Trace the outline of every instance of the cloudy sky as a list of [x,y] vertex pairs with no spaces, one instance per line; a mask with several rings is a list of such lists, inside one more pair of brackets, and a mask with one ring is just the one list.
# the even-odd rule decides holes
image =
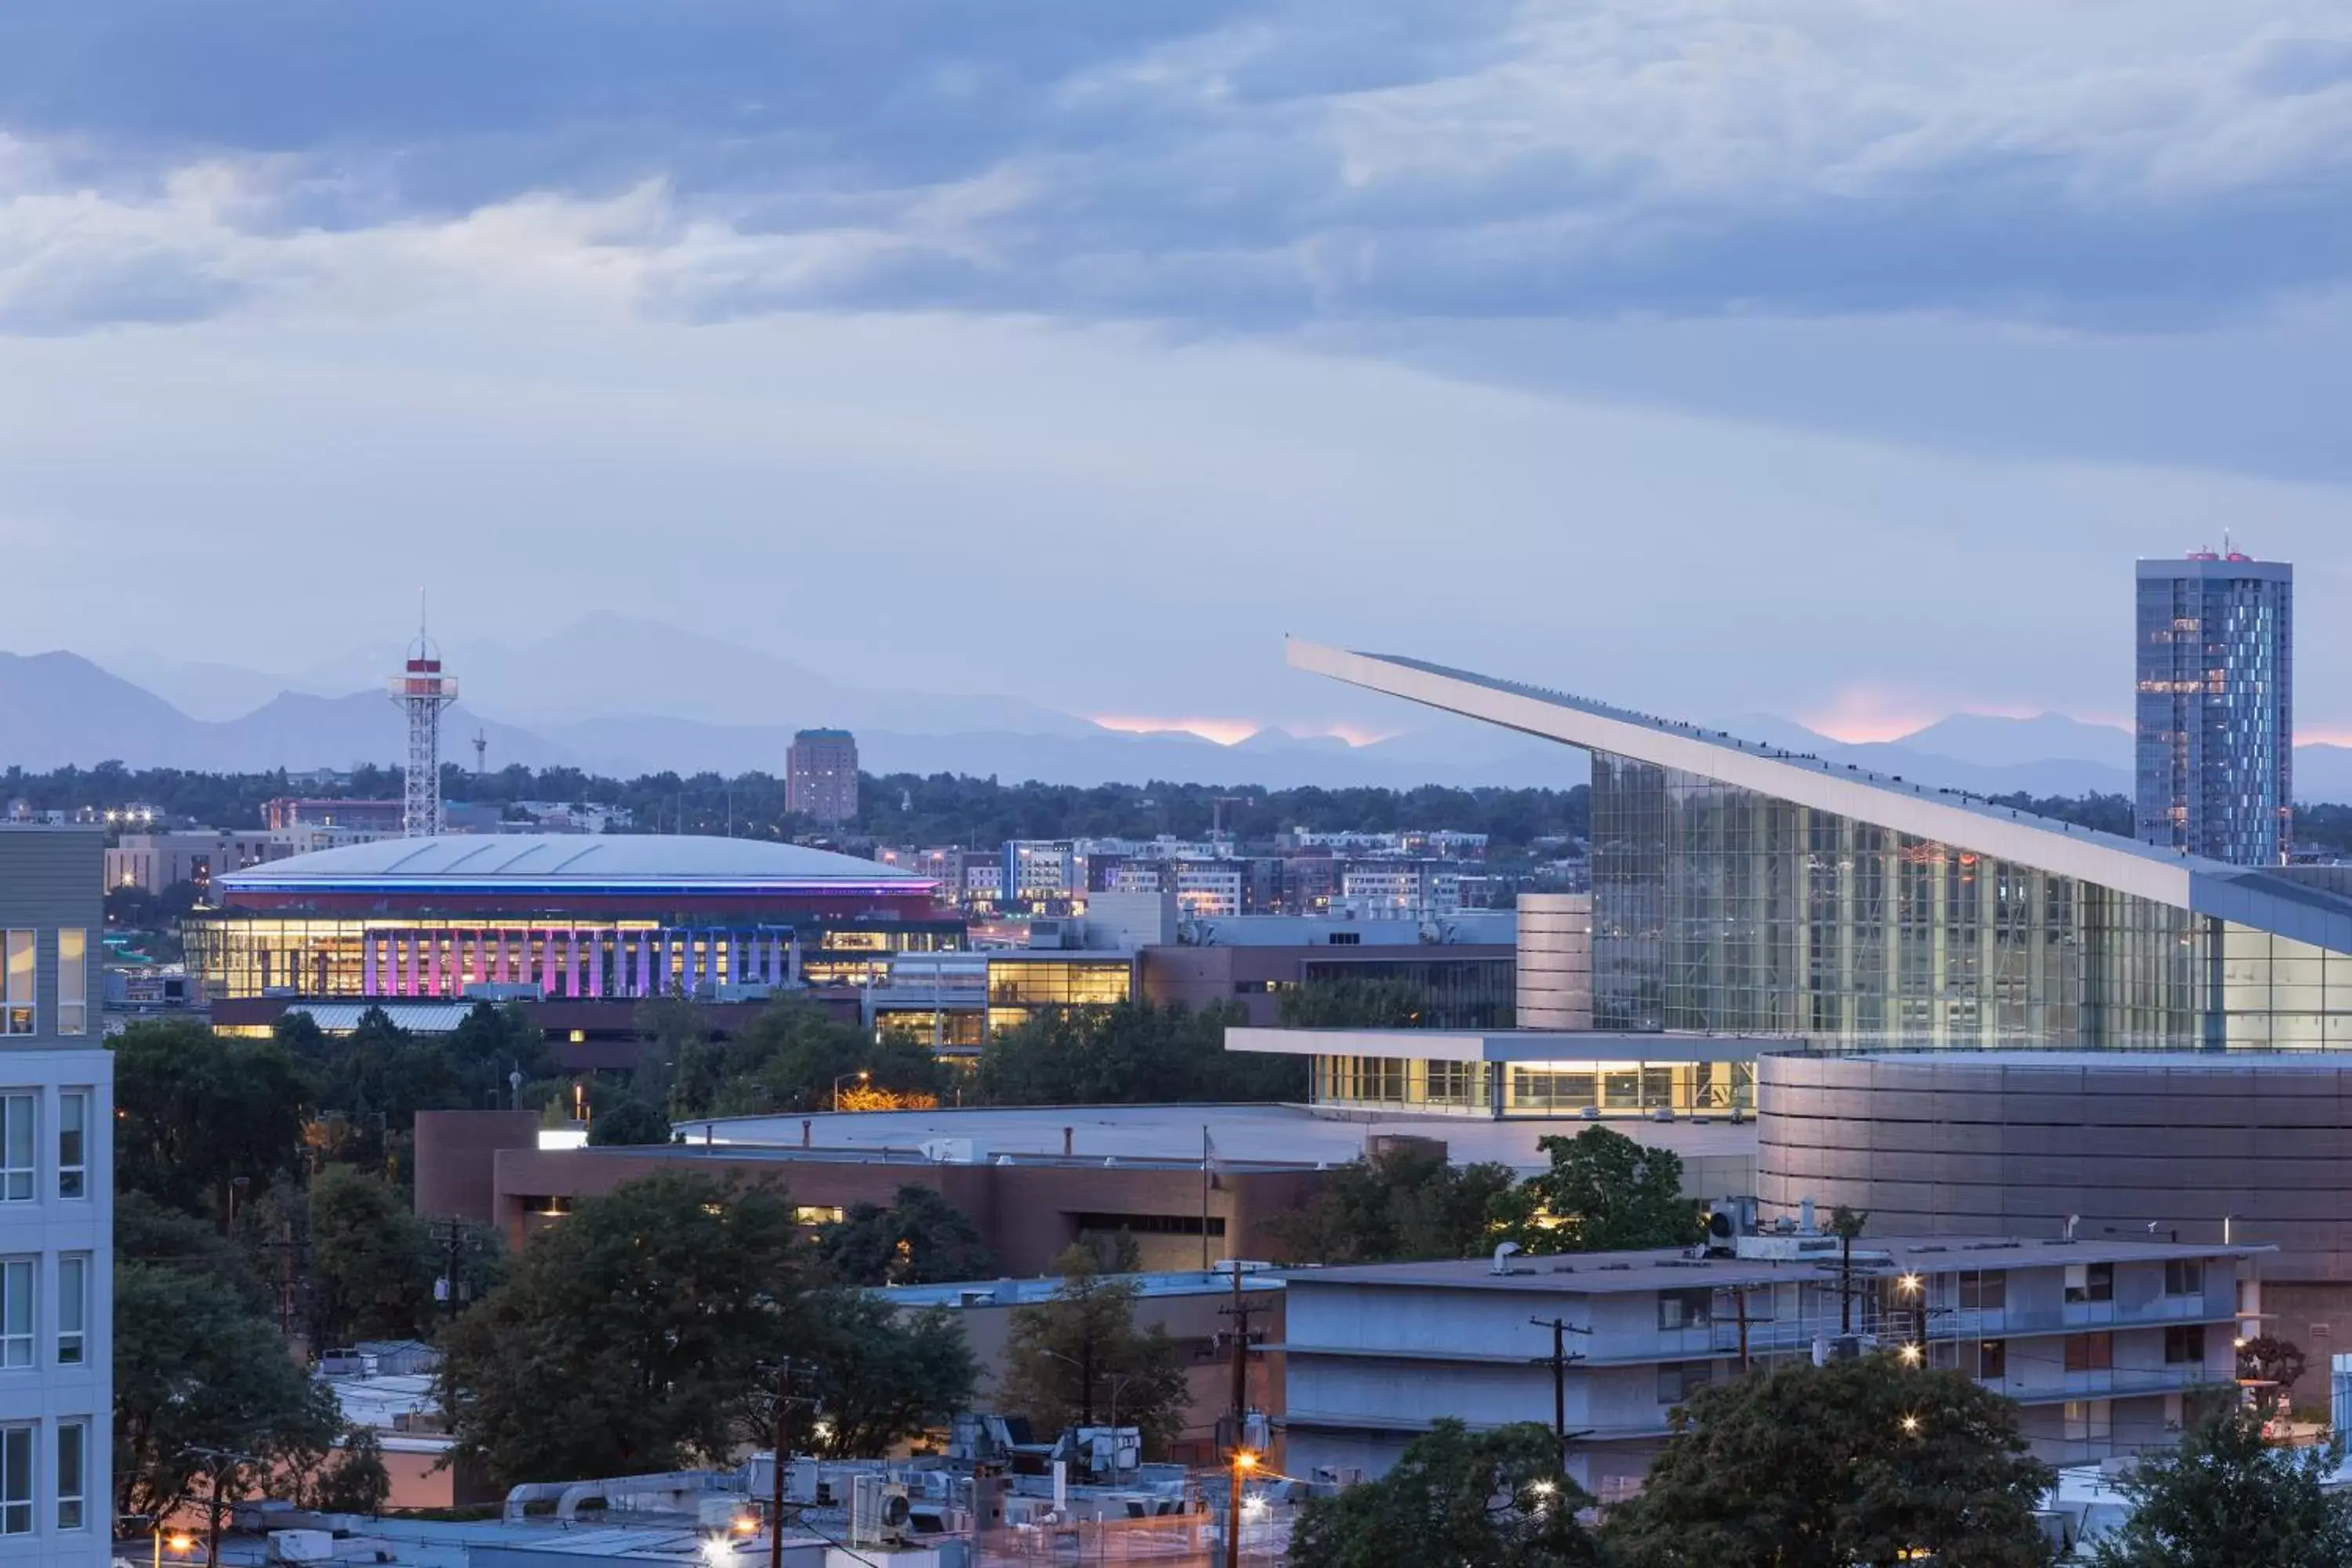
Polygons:
[[871,684],[1011,692],[1084,713],[1326,725],[1370,711],[1281,668],[1282,633],[1423,655],[1699,717],[1769,710],[1859,737],[1959,710],[2126,712],[2130,559],[2221,539],[2298,563],[2303,727],[2352,736],[2352,5],[2278,0],[406,0],[397,3],[22,0],[0,9],[0,647],[152,654],[290,671],[404,635],[421,583],[447,637],[530,637],[596,608],[667,619]]

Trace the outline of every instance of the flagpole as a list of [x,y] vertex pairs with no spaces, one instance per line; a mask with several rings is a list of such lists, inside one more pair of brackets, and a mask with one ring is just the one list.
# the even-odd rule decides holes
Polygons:
[[1210,1183],[1211,1179],[1210,1162],[1211,1142],[1209,1127],[1204,1123],[1201,1178],[1201,1247],[1202,1268],[1205,1274],[1211,1267],[1209,1236]]

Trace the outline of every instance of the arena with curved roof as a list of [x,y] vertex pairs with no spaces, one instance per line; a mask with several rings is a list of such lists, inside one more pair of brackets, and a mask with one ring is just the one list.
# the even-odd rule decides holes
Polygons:
[[189,959],[213,1001],[268,996],[420,998],[513,994],[582,1000],[630,999],[678,993],[709,997],[796,982],[801,948],[818,933],[856,928],[887,946],[955,945],[961,927],[938,919],[931,879],[869,860],[814,848],[756,840],[687,836],[493,835],[390,839],[296,857],[218,878],[220,906],[185,922]]

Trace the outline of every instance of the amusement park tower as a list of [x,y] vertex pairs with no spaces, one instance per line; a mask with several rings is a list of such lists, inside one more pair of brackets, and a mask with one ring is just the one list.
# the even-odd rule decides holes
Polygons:
[[426,634],[421,612],[419,635],[410,645],[404,670],[389,681],[389,696],[404,711],[407,721],[407,747],[404,774],[403,835],[408,837],[438,836],[443,828],[439,770],[439,735],[442,711],[457,700],[457,683],[454,677],[444,676],[437,648]]

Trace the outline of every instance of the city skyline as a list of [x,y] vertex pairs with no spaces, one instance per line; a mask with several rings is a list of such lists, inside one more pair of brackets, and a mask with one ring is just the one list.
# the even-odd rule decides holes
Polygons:
[[[0,526],[14,549],[11,649],[186,650],[227,665],[295,670],[402,624],[422,579],[449,635],[544,636],[589,610],[629,610],[887,687],[1002,693],[1074,714],[1342,731],[1379,716],[1265,671],[1283,631],[1376,648],[1434,614],[1451,658],[1605,685],[1664,711],[1773,711],[1856,739],[1962,710],[2128,715],[2128,562],[2220,540],[2297,563],[2315,606],[2347,590],[2346,459],[2327,416],[2352,388],[2341,127],[2352,114],[2352,57],[2294,5],[1885,14],[1844,4],[1791,16],[1469,5],[1364,30],[1313,0],[1255,8],[1029,9],[994,27],[895,30],[716,4],[652,37],[625,11],[569,17],[559,47],[546,10],[345,12],[298,25],[267,6],[203,31],[34,6],[0,17],[0,326],[20,371],[0,393]],[[2307,679],[2303,731],[2352,736],[2352,697]],[[2309,668],[2352,657],[2340,617],[2311,615]],[[91,540],[140,569],[77,582]],[[1053,614],[1024,624],[1009,609],[1044,583]],[[1087,651],[1040,660],[1039,637]]]

